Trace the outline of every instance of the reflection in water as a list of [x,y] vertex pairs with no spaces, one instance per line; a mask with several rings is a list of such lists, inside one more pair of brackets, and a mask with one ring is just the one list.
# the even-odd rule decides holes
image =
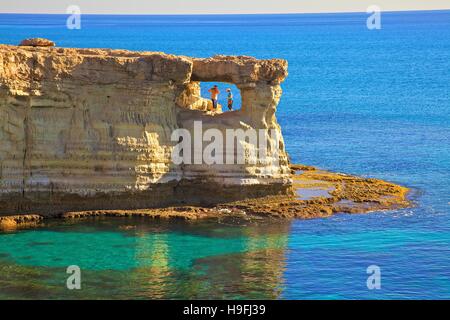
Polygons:
[[[285,252],[288,240],[289,223],[280,221],[243,226],[237,225],[223,225],[211,222],[182,223],[178,222],[151,222],[144,220],[112,220],[98,219],[75,224],[59,223],[37,230],[26,230],[8,234],[0,234],[0,299],[16,298],[83,299],[95,298],[130,299],[136,298],[151,299],[163,299],[260,298],[271,299],[279,297],[284,287]],[[82,270],[82,291],[66,289],[66,267],[72,264],[78,264]]]
[[142,267],[134,269],[132,273],[132,277],[135,288],[140,288],[140,294],[144,297],[155,299],[164,299],[170,292],[170,288],[166,288],[168,282],[171,276],[169,261],[170,248],[168,243],[167,234],[150,234],[143,231],[137,231],[136,234],[135,258]]

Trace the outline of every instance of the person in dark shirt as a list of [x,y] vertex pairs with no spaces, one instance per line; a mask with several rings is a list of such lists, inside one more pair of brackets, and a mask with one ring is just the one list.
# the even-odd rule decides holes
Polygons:
[[231,111],[233,108],[233,96],[232,92],[230,88],[229,88],[225,91],[227,91],[227,97],[228,105],[228,109]]

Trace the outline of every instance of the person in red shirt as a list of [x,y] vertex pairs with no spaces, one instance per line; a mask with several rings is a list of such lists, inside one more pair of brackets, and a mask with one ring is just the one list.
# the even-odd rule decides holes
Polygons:
[[217,85],[215,85],[210,89],[207,91],[211,93],[211,98],[213,105],[213,109],[217,109],[218,99],[218,95],[219,97],[220,92]]

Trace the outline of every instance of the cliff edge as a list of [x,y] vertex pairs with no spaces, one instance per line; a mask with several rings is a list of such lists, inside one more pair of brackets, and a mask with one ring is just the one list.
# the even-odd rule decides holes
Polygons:
[[[281,132],[275,113],[281,94],[280,85],[287,75],[287,62],[279,59],[261,60],[250,57],[217,56],[203,59],[171,55],[158,52],[135,52],[123,50],[87,49],[29,46],[0,45],[0,214],[35,212],[61,212],[69,210],[133,209],[182,204],[213,204],[254,196],[277,195],[291,192],[292,178]],[[244,137],[238,141],[234,156],[242,155],[246,162],[234,164],[186,162],[176,165],[171,157],[178,142],[173,140],[173,133],[180,129],[195,135],[196,123],[201,123],[203,130],[214,129],[226,135],[227,129],[256,130],[267,133],[269,149],[264,161],[256,157],[261,148]],[[223,82],[235,84],[242,95],[242,109],[230,112],[210,114],[206,110],[209,102],[200,96],[200,82]],[[208,142],[201,140],[201,150]]]

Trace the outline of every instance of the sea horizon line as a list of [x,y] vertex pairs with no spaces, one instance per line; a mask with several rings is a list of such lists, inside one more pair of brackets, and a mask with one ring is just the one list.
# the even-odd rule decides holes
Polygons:
[[[344,14],[355,14],[362,13],[366,14],[366,11],[339,11],[329,12],[323,11],[325,12],[306,12],[284,13],[283,12],[275,13],[277,12],[271,13],[264,12],[260,13],[150,13],[146,14],[136,13],[82,13],[83,15],[100,16],[253,16],[258,15],[262,16],[285,15],[287,16],[292,15],[303,15]],[[387,13],[401,13],[430,12],[450,12],[450,8],[446,9],[419,9],[397,10],[382,10],[382,12]],[[61,15],[65,16],[69,13],[36,13],[14,12],[0,12],[0,15]]]

